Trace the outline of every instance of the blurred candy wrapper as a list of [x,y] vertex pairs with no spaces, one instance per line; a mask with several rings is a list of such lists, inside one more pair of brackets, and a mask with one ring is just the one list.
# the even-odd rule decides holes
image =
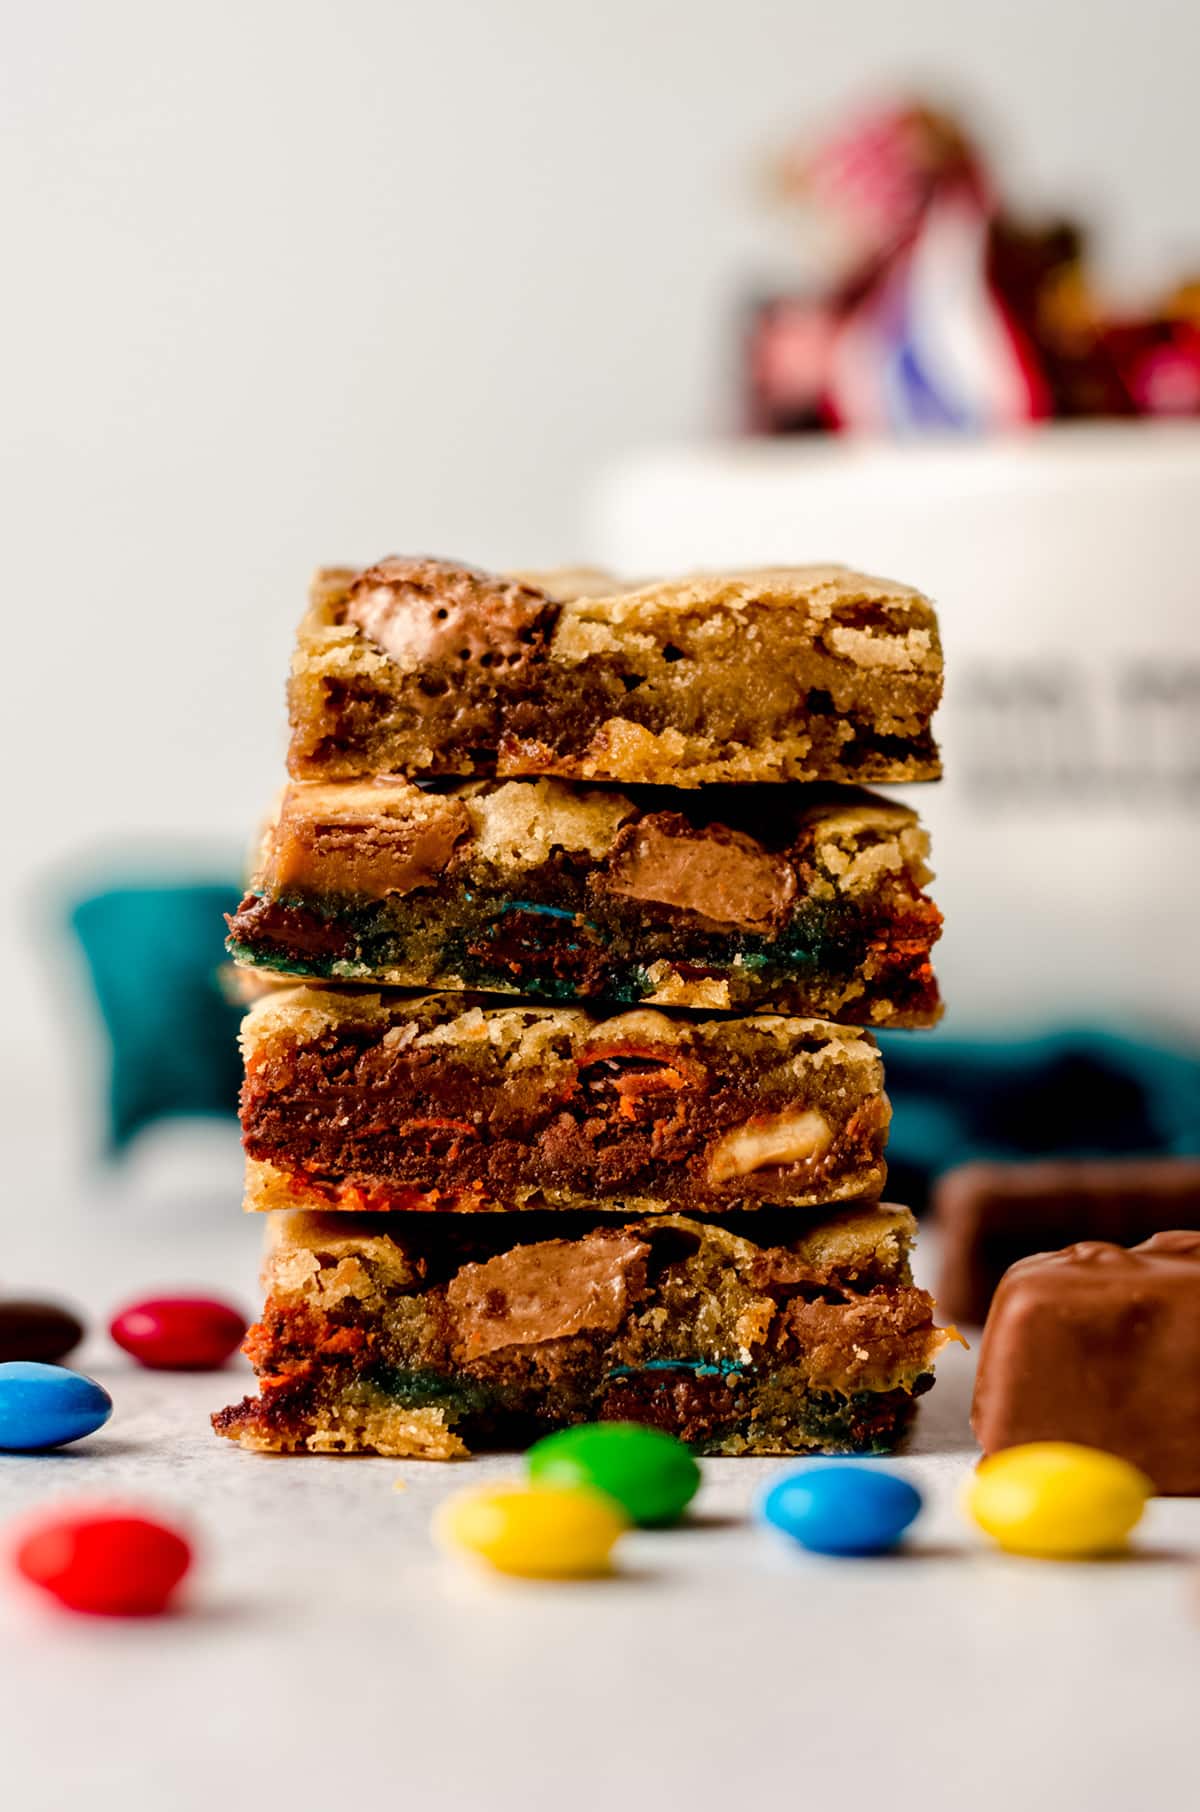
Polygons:
[[78,895],[68,905],[68,923],[82,951],[109,1046],[106,1128],[106,1149],[119,1154],[146,1126],[179,1116],[232,1116],[236,1110],[241,1071],[236,1039],[242,1009],[229,990],[224,973],[224,914],[234,909],[240,893],[236,882],[141,879],[111,883]]
[[843,255],[824,286],[763,300],[751,314],[746,347],[747,423],[754,432],[830,430],[896,434],[995,431],[1038,420],[1200,414],[1200,284],[1188,281],[1132,319],[1115,316],[1095,292],[1088,270],[1086,234],[1074,221],[1031,223],[1011,212],[982,153],[951,116],[919,104],[898,104],[869,113],[822,142],[791,147],[780,161],[777,184],[787,202],[830,221]]

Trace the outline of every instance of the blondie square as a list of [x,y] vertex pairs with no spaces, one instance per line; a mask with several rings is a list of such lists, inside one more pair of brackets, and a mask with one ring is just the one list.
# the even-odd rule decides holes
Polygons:
[[831,565],[704,574],[632,585],[595,573],[493,575],[447,560],[393,556],[362,572],[334,568],[319,574],[299,636],[290,679],[290,770],[295,779],[351,779],[380,774],[536,776],[691,787],[729,781],[910,781],[936,778],[941,767],[929,724],[941,694],[943,658],[931,603],[914,589]]
[[253,1007],[242,1025],[245,1074],[240,1113],[248,1163],[247,1207],[456,1212],[579,1208],[620,1213],[716,1212],[775,1203],[801,1207],[878,1196],[886,1174],[883,1158],[889,1115],[879,1054],[871,1035],[814,1020],[763,1015],[739,1019],[693,1019],[644,1008],[605,1018],[580,1009],[484,1004],[468,995],[411,996],[297,988],[271,993]]
[[942,917],[926,894],[928,839],[910,809],[857,789],[804,786],[618,790],[586,787],[554,779],[453,781],[433,790],[399,777],[362,782],[295,782],[286,789],[265,834],[256,873],[230,925],[230,951],[239,962],[271,974],[414,988],[495,990],[545,1000],[587,999],[748,1012],[769,1010],[882,1026],[928,1026],[941,1012],[930,954]]
[[671,1432],[705,1453],[887,1452],[897,1444],[931,1379],[934,1356],[952,1335],[934,1326],[932,1300],[912,1285],[907,1254],[916,1226],[907,1209],[874,1205],[835,1212],[806,1227],[779,1210],[709,1222],[676,1215],[613,1223],[587,1215],[461,1217],[276,1214],[269,1221],[265,1311],[244,1348],[259,1374],[259,1393],[213,1417],[218,1433],[261,1452],[362,1453],[449,1460],[480,1448],[521,1446],[554,1428],[599,1418],[630,1418]]

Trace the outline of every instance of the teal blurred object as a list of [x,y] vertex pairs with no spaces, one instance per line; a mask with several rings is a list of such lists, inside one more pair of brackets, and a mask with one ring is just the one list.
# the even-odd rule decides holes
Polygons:
[[969,1160],[1049,1156],[1194,1155],[1200,1152],[1200,1051],[1167,1047],[1096,1027],[1047,1031],[1027,1038],[969,1039],[942,1032],[878,1034],[894,1113],[888,1150],[889,1194],[918,1208],[926,1200],[930,1185],[942,1171]]
[[173,882],[115,885],[77,900],[69,910],[69,923],[83,951],[111,1046],[107,1147],[116,1154],[153,1121],[180,1115],[233,1115],[236,1111],[241,1072],[236,1036],[242,1010],[223,995],[219,975],[224,958],[224,914],[235,908],[241,889],[232,881],[226,884]]

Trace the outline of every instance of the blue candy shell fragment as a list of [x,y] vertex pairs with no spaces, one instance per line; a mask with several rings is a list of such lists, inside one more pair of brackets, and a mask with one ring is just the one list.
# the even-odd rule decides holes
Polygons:
[[95,1432],[109,1420],[114,1405],[107,1391],[94,1380],[64,1367],[32,1361],[11,1361],[0,1364],[0,1451],[19,1452],[42,1451],[69,1444]]
[[917,1488],[897,1473],[870,1466],[853,1464],[805,1465],[785,1474],[766,1492],[760,1507],[762,1518],[814,1553],[841,1556],[865,1556],[885,1552],[895,1546],[920,1510],[922,1500]]

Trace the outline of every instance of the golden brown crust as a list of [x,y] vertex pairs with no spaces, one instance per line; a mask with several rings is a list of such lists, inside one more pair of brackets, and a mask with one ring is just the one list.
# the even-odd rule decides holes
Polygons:
[[447,1426],[447,1411],[437,1407],[412,1407],[373,1403],[325,1406],[319,1416],[300,1433],[293,1433],[264,1419],[245,1418],[231,1436],[244,1450],[266,1454],[307,1453],[324,1456],[363,1455],[445,1462],[470,1457],[465,1442]]
[[583,658],[596,651],[600,632],[652,631],[668,625],[677,631],[682,619],[696,618],[702,632],[715,616],[725,615],[750,627],[757,610],[786,611],[807,626],[808,635],[859,664],[901,671],[941,671],[936,614],[930,601],[915,588],[858,572],[846,566],[825,564],[754,568],[692,574],[575,598],[556,635],[566,658]]
[[249,1065],[277,1035],[308,1043],[348,1023],[392,1038],[406,1048],[489,1047],[507,1067],[539,1069],[582,1053],[637,1044],[687,1052],[702,1042],[766,1065],[799,1063],[802,1050],[804,1066],[852,1066],[876,1078],[881,1072],[878,1048],[869,1033],[811,1018],[763,1014],[741,1019],[705,1021],[642,1007],[608,1015],[580,1008],[497,1004],[459,995],[431,994],[404,997],[357,989],[324,989],[304,986],[275,990],[254,1004],[243,1021],[240,1036],[243,1055]]

